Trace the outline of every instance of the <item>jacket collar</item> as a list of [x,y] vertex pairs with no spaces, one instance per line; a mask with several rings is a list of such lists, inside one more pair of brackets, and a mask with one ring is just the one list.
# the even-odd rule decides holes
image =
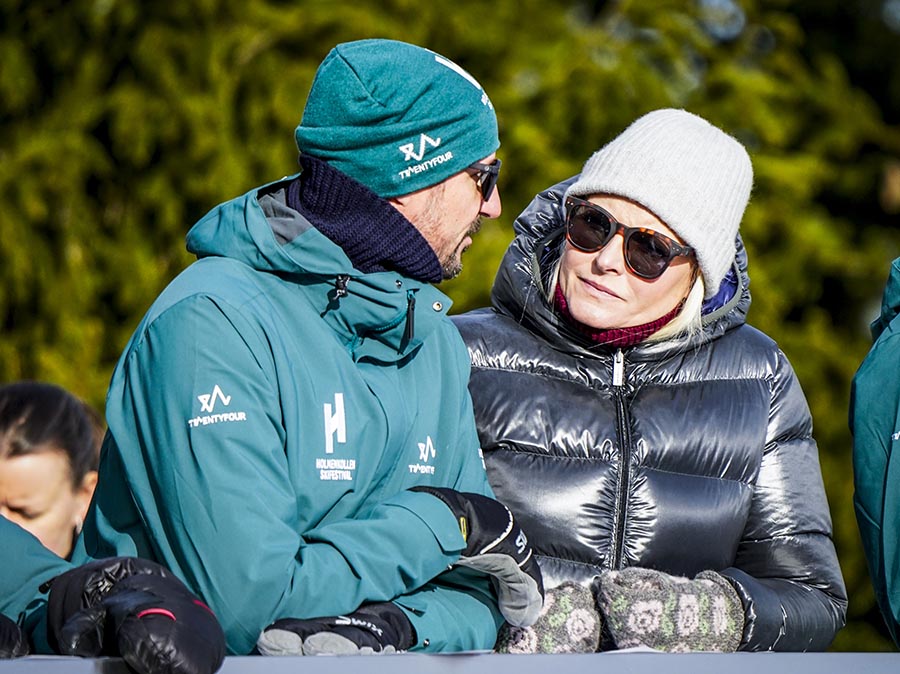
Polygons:
[[412,354],[443,320],[451,304],[450,299],[430,285],[393,271],[365,274],[354,268],[345,252],[287,204],[286,191],[292,177],[264,186],[215,208],[195,225],[188,234],[188,249],[200,258],[214,256],[233,259],[261,272],[275,275],[293,286],[319,314],[356,361],[370,359],[382,362],[396,362]]
[[366,273],[394,270],[404,275],[424,282],[437,283],[442,280],[442,270],[437,255],[416,227],[394,207],[365,186],[321,160],[308,155],[301,155],[300,161],[303,170],[299,177],[290,182],[286,191],[287,204],[341,248],[359,271]]

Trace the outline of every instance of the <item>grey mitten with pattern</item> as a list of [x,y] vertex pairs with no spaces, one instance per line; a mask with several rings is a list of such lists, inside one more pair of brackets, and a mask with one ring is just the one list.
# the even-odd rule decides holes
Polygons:
[[628,568],[621,571],[608,571],[600,575],[597,602],[615,645],[619,649],[640,646],[671,652],[703,651],[734,652],[740,646],[744,624],[744,614],[741,600],[727,579],[712,571],[701,572],[693,580],[643,568]]
[[590,589],[573,583],[566,583],[545,592],[543,607],[536,622],[529,627],[515,627],[505,623],[499,633],[495,651],[501,653],[573,653],[594,652],[598,650],[600,640],[601,622],[593,594]]

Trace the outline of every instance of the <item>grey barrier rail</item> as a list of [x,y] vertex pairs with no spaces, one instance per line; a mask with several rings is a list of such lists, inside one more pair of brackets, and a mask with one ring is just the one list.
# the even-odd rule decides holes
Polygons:
[[[676,654],[631,651],[594,654],[544,655],[457,654],[437,655],[404,654],[379,656],[307,657],[227,657],[219,674],[544,674],[562,674],[900,674],[900,653],[741,653],[731,654],[697,653]],[[0,674],[134,674],[120,658],[83,659],[63,657],[30,656],[14,660],[0,661]]]

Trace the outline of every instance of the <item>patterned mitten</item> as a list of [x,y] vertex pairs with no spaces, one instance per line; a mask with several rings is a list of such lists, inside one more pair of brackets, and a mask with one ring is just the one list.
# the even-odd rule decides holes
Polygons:
[[544,603],[539,618],[532,626],[524,628],[504,624],[499,633],[495,651],[501,653],[562,653],[595,652],[599,647],[601,625],[592,590],[573,583],[566,583],[545,592]]
[[701,572],[692,580],[645,568],[628,568],[621,571],[609,571],[601,574],[598,593],[598,605],[617,648],[625,648],[643,645],[662,651],[676,652],[699,651],[734,652],[740,646],[744,624],[744,615],[741,601],[731,584],[721,575],[712,571]]

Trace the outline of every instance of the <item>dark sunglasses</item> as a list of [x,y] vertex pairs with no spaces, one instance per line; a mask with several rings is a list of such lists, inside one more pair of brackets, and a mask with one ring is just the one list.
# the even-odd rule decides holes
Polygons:
[[486,164],[478,162],[471,163],[467,168],[476,172],[474,176],[476,183],[481,190],[483,201],[487,202],[490,198],[498,180],[499,173],[502,163],[500,159],[496,159],[490,164]]
[[609,213],[602,208],[588,201],[569,196],[566,200],[566,237],[572,246],[583,252],[596,252],[606,246],[619,231],[623,232],[623,244],[624,258],[626,265],[631,272],[644,279],[655,279],[663,274],[674,258],[691,256],[694,249],[679,244],[670,238],[652,229],[629,227],[619,222]]

